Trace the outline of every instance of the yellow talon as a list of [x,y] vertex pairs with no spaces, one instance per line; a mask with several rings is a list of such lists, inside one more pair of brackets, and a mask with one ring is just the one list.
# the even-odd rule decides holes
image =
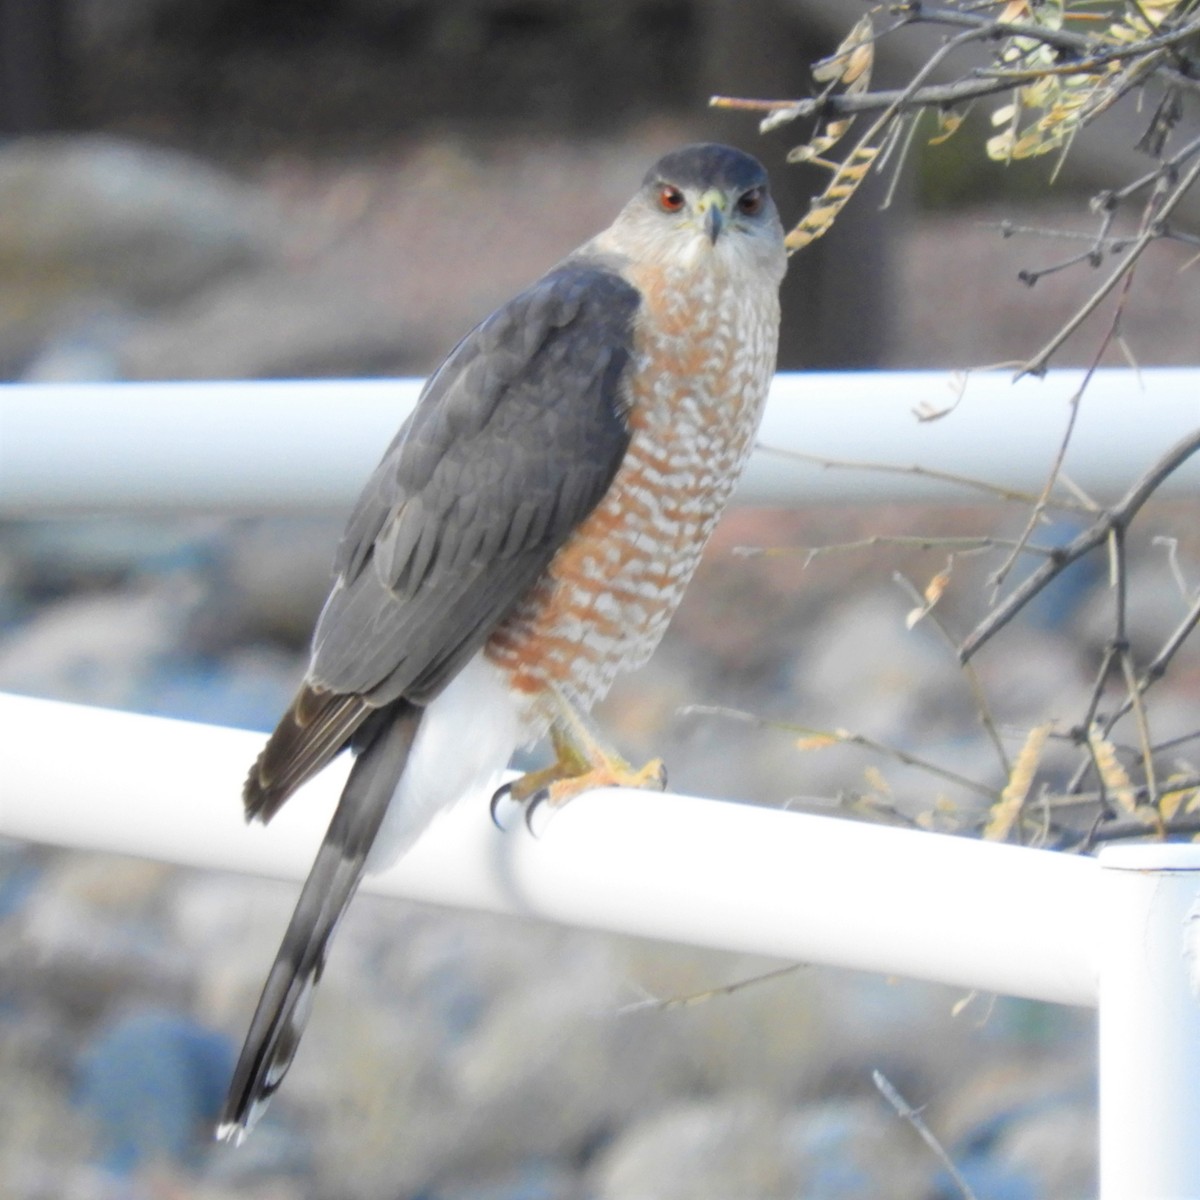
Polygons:
[[[524,794],[529,797],[538,796],[537,803],[548,803],[554,807],[560,807],[584,792],[607,787],[624,787],[661,791],[665,789],[667,779],[665,767],[661,759],[653,759],[638,770],[623,761],[610,759],[583,773],[557,778],[550,782],[541,781],[541,786],[535,786]],[[542,772],[535,772],[514,784],[514,796],[516,796],[516,787]]]
[[612,750],[605,747],[566,698],[558,695],[559,715],[550,728],[551,738],[556,758],[551,765],[528,773],[514,781],[506,790],[512,800],[535,807],[547,802],[554,808],[560,807],[584,792],[607,787],[625,787],[661,791],[666,787],[667,775],[663,760],[656,758],[636,769]]

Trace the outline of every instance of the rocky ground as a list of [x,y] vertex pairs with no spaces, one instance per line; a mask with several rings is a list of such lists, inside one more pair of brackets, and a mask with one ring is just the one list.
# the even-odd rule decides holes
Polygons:
[[[924,1114],[982,1197],[1085,1197],[1093,1191],[1092,1027],[1088,1015],[925,986],[806,968],[692,1005],[665,1009],[648,1002],[711,990],[779,965],[362,898],[343,929],[300,1057],[268,1119],[242,1150],[211,1149],[203,1130],[293,901],[290,886],[2,843],[0,890],[5,967],[0,989],[0,1181],[14,1199],[140,1197],[482,1200],[954,1196],[936,1161],[870,1084],[880,1068]],[[412,374],[427,370],[465,327],[608,219],[650,160],[682,130],[653,125],[618,143],[424,141],[351,163],[274,156],[235,177],[186,157],[109,139],[11,145],[0,151],[0,371],[21,380]],[[617,687],[601,718],[631,755],[664,752],[678,789],[775,804],[891,789],[927,806],[930,782],[850,751],[803,755],[784,733],[682,714],[690,703],[726,705],[819,728],[848,727],[896,745],[918,745],[967,772],[994,773],[946,649],[925,625],[904,629],[912,600],[891,579],[897,569],[922,582],[941,564],[915,552],[749,559],[733,552],[740,545],[812,546],[879,533],[995,530],[992,509],[734,513],[723,527],[669,637],[651,666]],[[0,689],[260,728],[272,723],[296,678],[341,518],[322,519],[11,521],[0,526]],[[1058,246],[998,236],[991,211],[898,224],[890,366],[963,366],[1018,358],[1037,347],[1096,281],[1087,271],[1047,279],[1032,292],[1014,280],[1017,267],[1052,261]],[[1105,637],[1103,580],[1084,574],[989,671],[1006,722],[1018,730],[1049,709],[1069,711],[1091,678],[1091,650]],[[1195,361],[1200,286],[1183,253],[1157,247],[1140,268],[1125,340],[1141,364]],[[1147,557],[1139,617],[1154,628],[1169,620],[1168,562]],[[978,604],[983,566],[947,602],[951,619]],[[1042,226],[1086,223],[1071,207],[1034,218]],[[1160,528],[1190,537],[1186,516],[1164,508]],[[1064,361],[1088,354],[1083,337]]]

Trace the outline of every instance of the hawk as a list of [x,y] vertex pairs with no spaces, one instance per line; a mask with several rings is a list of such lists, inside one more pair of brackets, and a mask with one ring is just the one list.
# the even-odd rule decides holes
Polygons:
[[316,626],[307,676],[249,775],[244,792],[246,818],[268,821],[295,790],[347,747],[355,761],[258,1003],[221,1117],[218,1136],[241,1141],[279,1085],[294,1055],[333,934],[365,871],[393,864],[440,811],[464,796],[495,788],[515,749],[549,733],[556,761],[501,790],[517,803],[559,805],[588,788],[615,785],[662,789],[666,776],[659,759],[636,769],[603,744],[585,717],[618,673],[645,662],[661,638],[751,450],[776,360],[780,285],[786,266],[782,227],[760,162],[727,146],[697,143],[663,156],[613,222],[466,335],[427,382],[418,404],[366,484],[335,554],[335,583]]

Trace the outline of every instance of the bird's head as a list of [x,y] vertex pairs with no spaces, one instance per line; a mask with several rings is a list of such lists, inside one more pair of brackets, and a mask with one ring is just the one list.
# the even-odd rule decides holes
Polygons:
[[703,143],[683,147],[661,158],[646,174],[641,187],[610,228],[612,247],[639,261],[653,260],[687,269],[718,265],[735,274],[743,270],[767,271],[774,282],[782,278],[786,265],[782,225],[770,194],[766,171],[754,157],[721,144]]

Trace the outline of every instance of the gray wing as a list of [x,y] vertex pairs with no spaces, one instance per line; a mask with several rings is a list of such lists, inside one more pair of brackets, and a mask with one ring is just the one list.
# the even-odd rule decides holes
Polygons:
[[378,705],[402,696],[422,702],[435,695],[534,582],[562,543],[605,494],[629,443],[620,382],[631,356],[632,322],[639,294],[615,273],[579,264],[561,268],[510,302],[466,337],[430,382],[412,418],[384,457],[353,512],[335,560],[338,579],[316,630],[310,680],[331,691],[365,693]]
[[428,383],[415,410],[372,475],[349,521],[335,558],[336,582],[314,633],[313,654],[306,682],[250,775],[245,796],[248,815],[269,818],[291,791],[334,756],[370,712],[398,700],[426,703],[448,682],[532,585],[573,530],[603,497],[629,445],[624,378],[630,363],[638,292],[615,273],[596,263],[568,261],[500,309],[463,339]]

